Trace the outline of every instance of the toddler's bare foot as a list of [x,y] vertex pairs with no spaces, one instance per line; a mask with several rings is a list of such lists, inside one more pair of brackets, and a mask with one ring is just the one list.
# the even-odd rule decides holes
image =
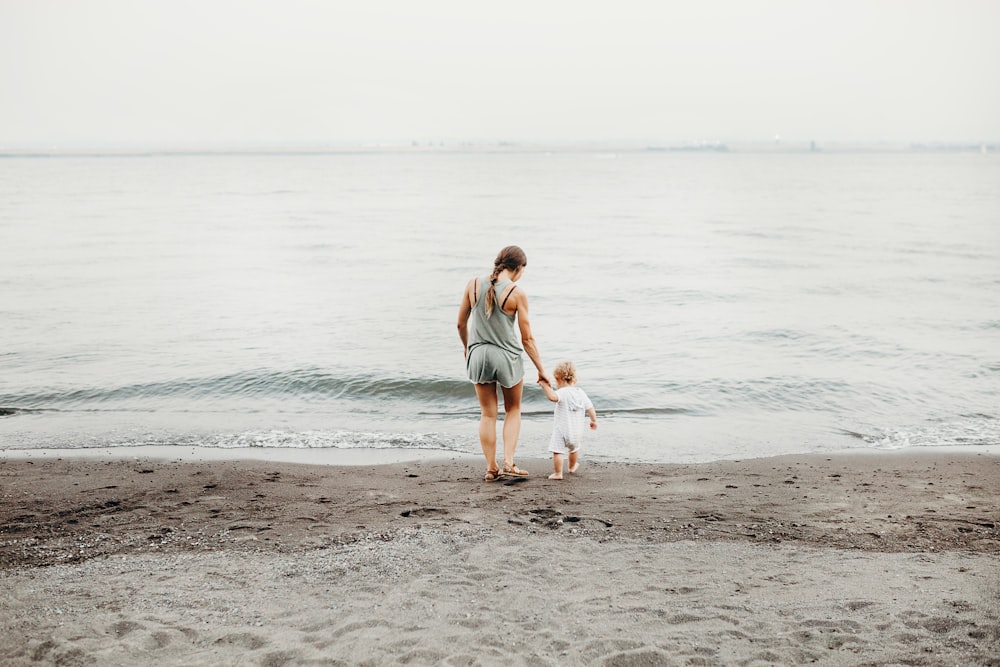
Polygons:
[[548,479],[553,480],[562,480],[564,476],[555,473],[548,475]]
[[573,474],[574,473],[578,470],[580,464],[578,462],[570,467],[569,468],[569,473]]

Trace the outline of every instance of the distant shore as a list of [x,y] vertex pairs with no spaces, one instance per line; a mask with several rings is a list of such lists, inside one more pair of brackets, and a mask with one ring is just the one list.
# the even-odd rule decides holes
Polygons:
[[989,454],[908,451],[796,456],[690,465],[584,463],[579,474],[559,483],[547,480],[549,460],[518,460],[533,475],[484,484],[479,457],[435,457],[375,465],[308,465],[278,460],[168,460],[158,457],[0,457],[0,662],[7,664],[195,665],[388,663],[495,664],[751,664],[992,664],[1000,637],[1000,529],[1000,457]]
[[499,141],[415,141],[273,146],[260,145],[222,146],[87,146],[71,147],[49,146],[0,146],[0,158],[128,157],[256,155],[260,156],[419,153],[513,153],[714,153],[780,154],[785,153],[984,153],[991,154],[1000,152],[1000,140],[968,141],[827,141],[816,139],[742,140],[721,140],[720,139],[634,142],[563,142]]

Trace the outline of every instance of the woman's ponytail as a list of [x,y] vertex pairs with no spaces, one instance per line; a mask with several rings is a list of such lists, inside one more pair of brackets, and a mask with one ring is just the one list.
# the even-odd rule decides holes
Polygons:
[[502,265],[495,265],[494,269],[490,277],[490,287],[487,292],[485,303],[485,310],[488,318],[490,317],[497,302],[495,287],[499,274],[503,269]]

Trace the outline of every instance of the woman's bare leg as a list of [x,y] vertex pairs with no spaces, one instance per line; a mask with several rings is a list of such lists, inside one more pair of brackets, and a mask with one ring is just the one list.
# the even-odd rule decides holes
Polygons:
[[491,383],[487,384],[475,384],[476,391],[481,410],[481,416],[479,426],[479,436],[483,453],[487,461],[489,471],[497,471],[496,452],[496,425],[498,414],[498,400],[496,384]]
[[513,466],[521,425],[521,401],[523,389],[523,381],[510,388],[501,387],[504,399],[504,409],[505,415],[503,427],[503,438],[504,464],[505,468]]

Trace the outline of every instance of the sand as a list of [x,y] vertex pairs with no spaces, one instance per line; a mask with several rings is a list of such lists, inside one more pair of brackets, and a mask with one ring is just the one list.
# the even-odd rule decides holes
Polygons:
[[0,460],[0,665],[340,665],[344,664],[545,665],[1000,665],[1000,456],[909,452],[797,456],[691,465],[640,465],[584,462],[579,473],[561,482],[547,480],[549,461],[525,459],[518,462],[534,473],[529,479],[482,483],[482,461],[468,458],[419,460],[370,466],[307,465],[276,461],[170,461],[151,458]]

